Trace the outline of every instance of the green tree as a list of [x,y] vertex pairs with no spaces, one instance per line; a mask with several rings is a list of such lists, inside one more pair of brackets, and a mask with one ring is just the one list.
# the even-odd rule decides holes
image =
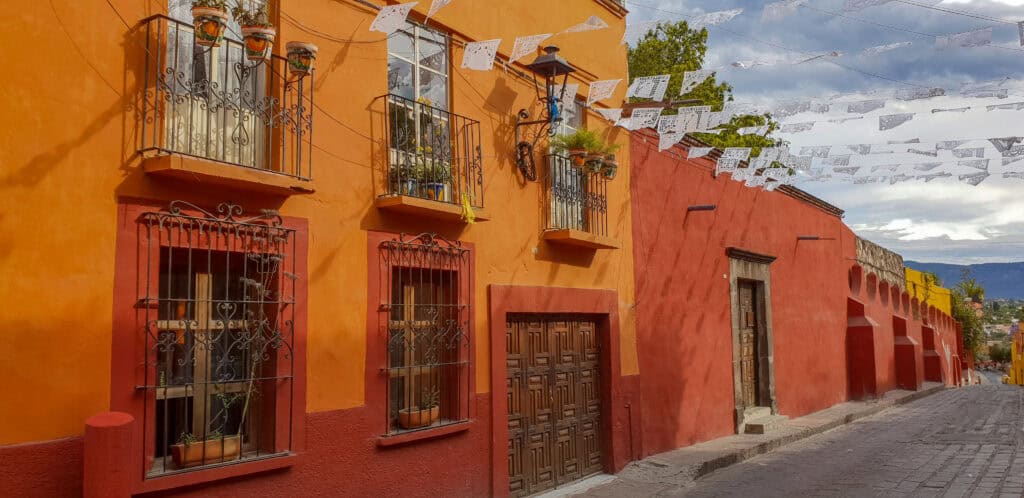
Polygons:
[[[667,74],[671,75],[666,95],[670,98],[679,95],[684,72],[702,69],[707,51],[707,28],[698,31],[690,28],[685,21],[662,23],[642,36],[635,45],[628,48],[629,78]],[[734,117],[730,122],[719,127],[724,130],[721,134],[693,134],[696,138],[714,147],[751,147],[753,156],[760,154],[760,148],[784,145],[783,141],[757,135],[738,135],[737,130],[742,127],[769,126],[769,135],[779,127],[769,114]],[[721,111],[725,103],[733,100],[731,85],[720,81],[713,75],[679,98],[700,100],[705,105],[710,105],[713,111]],[[674,109],[666,109],[665,114],[676,113]]]
[[989,354],[990,358],[994,361],[1001,362],[1011,362],[1011,353],[1010,346],[1006,346],[997,344],[995,344],[989,347]]
[[967,297],[968,297],[975,302],[984,302],[985,290],[976,280],[972,275],[969,269],[964,268],[962,272],[961,277],[961,281],[957,284],[957,288]]
[[971,275],[969,271],[965,269],[961,276],[961,280],[952,290],[952,311],[953,317],[962,327],[965,348],[976,354],[986,337],[982,320],[967,300],[980,301],[984,299],[984,290]]

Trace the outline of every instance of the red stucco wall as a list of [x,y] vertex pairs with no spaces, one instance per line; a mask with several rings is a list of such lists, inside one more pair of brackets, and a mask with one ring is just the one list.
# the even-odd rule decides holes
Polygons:
[[[710,159],[683,160],[686,151],[681,145],[666,153],[658,152],[656,138],[635,133],[632,145],[632,194],[638,324],[638,351],[642,367],[643,419],[643,454],[647,455],[735,433],[729,267],[726,248],[735,247],[778,258],[771,264],[771,296],[776,392],[781,414],[796,417],[847,400],[846,349],[846,307],[849,262],[855,257],[854,237],[838,216],[784,193],[748,188],[724,175],[715,179]],[[687,206],[715,204],[716,210],[687,212]],[[833,240],[798,241],[798,236],[816,236]]]

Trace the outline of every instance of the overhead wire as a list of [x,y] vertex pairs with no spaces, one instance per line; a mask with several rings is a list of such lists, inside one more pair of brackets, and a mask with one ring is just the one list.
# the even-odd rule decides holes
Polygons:
[[956,10],[952,9],[942,8],[917,2],[912,0],[895,0],[898,2],[903,4],[910,5],[946,13],[968,17],[974,18],[991,22],[1001,23],[1013,25],[1016,25],[1017,23],[1003,19],[995,18],[979,14]]
[[[826,15],[832,16],[892,30],[911,34],[928,38],[935,38],[943,35],[924,33],[906,28],[861,18],[842,13],[803,4],[800,7]],[[992,44],[981,46],[1016,51],[1020,51],[1024,52],[1024,49],[999,45]]]
[[[816,56],[821,54],[796,49],[774,42],[743,34],[716,24],[711,28],[729,33],[741,38],[745,38],[751,40],[790,52],[805,55]],[[823,61],[842,68],[859,73],[863,75],[909,86],[913,86],[923,88],[928,88],[928,86],[901,80],[840,63],[830,59],[827,59]],[[686,18],[692,18],[694,16],[664,9],[648,4],[641,3],[634,0],[625,0],[629,3],[641,7],[662,12],[677,15]]]

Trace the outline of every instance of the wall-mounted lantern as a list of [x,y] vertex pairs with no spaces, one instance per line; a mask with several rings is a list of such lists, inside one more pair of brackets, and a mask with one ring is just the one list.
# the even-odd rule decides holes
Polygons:
[[[526,66],[533,74],[537,99],[543,106],[541,119],[530,121],[530,112],[522,108],[517,115],[516,132],[517,154],[517,164],[526,179],[532,181],[536,180],[536,170],[533,151],[536,144],[546,128],[548,134],[555,134],[555,124],[561,121],[563,101],[569,74],[576,70],[564,59],[558,55],[559,47],[551,45],[544,48],[545,53],[539,56],[530,64]],[[530,142],[521,138],[520,126],[539,126]],[[543,91],[540,86],[541,82],[543,78]]]

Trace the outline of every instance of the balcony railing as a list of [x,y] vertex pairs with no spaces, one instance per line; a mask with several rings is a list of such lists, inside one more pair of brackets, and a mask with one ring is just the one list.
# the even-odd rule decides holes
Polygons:
[[242,42],[225,38],[220,47],[211,48],[196,44],[192,25],[160,14],[143,20],[146,54],[140,127],[140,151],[144,156],[175,153],[281,174],[304,180],[311,180],[311,147],[313,92],[312,77],[296,78],[288,76],[286,60],[277,56],[258,62],[247,60]]
[[608,236],[608,218],[607,181],[601,174],[588,171],[586,167],[575,166],[570,159],[560,155],[551,154],[546,157],[549,168],[545,183],[548,200],[546,230],[579,230],[593,235]]
[[408,196],[459,205],[466,199],[475,208],[484,208],[483,175],[480,123],[475,120],[396,95],[388,95],[385,99],[387,107],[386,117],[387,137],[387,180],[384,191],[387,196]]

